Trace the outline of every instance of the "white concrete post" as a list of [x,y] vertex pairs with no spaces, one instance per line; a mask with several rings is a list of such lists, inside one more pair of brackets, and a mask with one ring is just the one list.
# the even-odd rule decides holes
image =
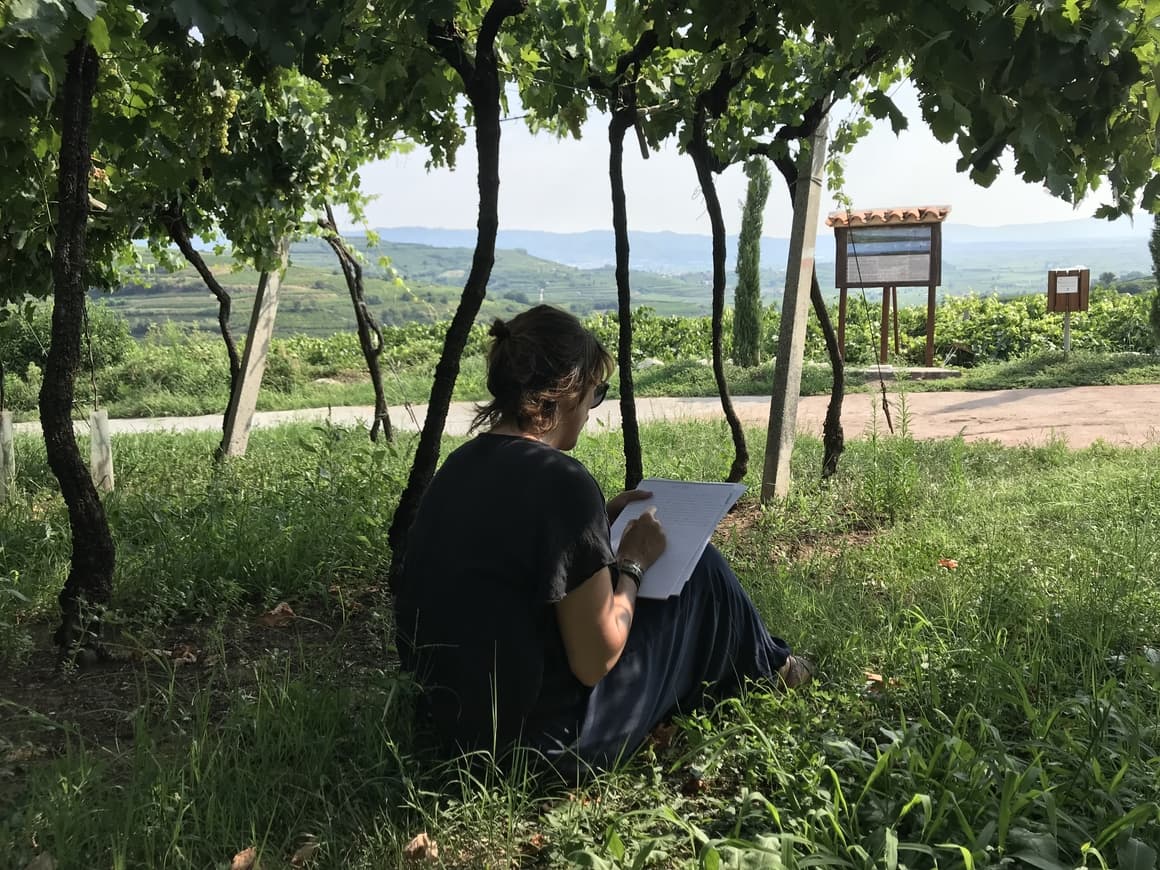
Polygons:
[[273,334],[281,282],[288,264],[289,242],[284,238],[279,250],[280,266],[275,272],[263,272],[258,287],[242,361],[238,397],[227,416],[223,440],[224,456],[240,456],[245,454],[262,379],[266,365],[268,351]]
[[0,504],[5,503],[10,493],[14,490],[15,480],[14,432],[11,411],[0,411]]
[[794,211],[784,296],[780,312],[780,324],[761,492],[761,503],[787,496],[790,483],[790,463],[796,431],[796,417],[800,390],[812,277],[814,267],[817,229],[829,122],[824,118],[810,140],[809,155],[802,154],[794,200]]
[[92,411],[90,418],[90,468],[95,487],[102,492],[111,492],[114,488],[114,475],[111,438],[109,428],[107,410],[101,409]]

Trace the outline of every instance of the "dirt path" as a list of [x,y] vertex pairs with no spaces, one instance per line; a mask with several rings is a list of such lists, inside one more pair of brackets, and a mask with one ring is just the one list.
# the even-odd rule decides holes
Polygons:
[[[905,398],[912,435],[921,438],[951,437],[961,432],[967,440],[994,440],[1004,444],[1043,443],[1054,437],[1063,438],[1071,447],[1084,447],[1101,438],[1110,444],[1139,445],[1160,443],[1160,385],[1138,385],[992,391],[908,393]],[[723,419],[720,404],[716,398],[655,398],[638,400],[639,420]],[[369,406],[257,413],[254,427],[275,426],[290,422],[330,420],[338,426],[365,424],[372,414]],[[171,431],[220,430],[221,415],[115,420],[109,422],[113,433]],[[846,396],[842,420],[848,437],[858,437],[875,424],[886,431],[878,394],[859,393]],[[816,395],[799,400],[798,431],[820,434],[828,398]],[[736,397],[733,402],[746,425],[763,425],[768,421],[769,397]],[[391,420],[399,429],[417,431],[425,415],[427,406],[419,406],[390,408]],[[454,403],[448,416],[448,434],[464,434],[470,424],[472,403]],[[611,428],[620,426],[619,404],[611,400],[591,414],[590,427],[599,420]],[[891,393],[890,403],[896,429],[900,421],[899,395]],[[17,432],[38,432],[38,423],[16,425]],[[88,428],[82,422],[77,431]]]

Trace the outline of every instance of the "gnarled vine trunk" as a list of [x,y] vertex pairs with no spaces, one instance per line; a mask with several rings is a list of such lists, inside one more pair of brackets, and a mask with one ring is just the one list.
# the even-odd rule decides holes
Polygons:
[[636,411],[632,364],[632,349],[633,333],[629,263],[630,256],[625,189],[623,171],[623,145],[625,134],[635,121],[635,110],[629,106],[614,111],[609,126],[610,160],[609,167],[613,213],[616,264],[615,269],[618,304],[618,346],[617,350],[623,445],[625,460],[625,490],[635,489],[643,477],[642,451]]
[[86,233],[88,214],[88,183],[91,163],[88,138],[99,62],[96,52],[82,39],[68,55],[61,101],[61,140],[59,158],[57,230],[53,258],[54,302],[51,333],[39,403],[48,464],[58,481],[68,512],[72,544],[70,570],[60,596],[61,622],[54,637],[63,657],[70,657],[83,647],[100,652],[101,613],[110,598],[115,564],[115,550],[105,510],[77,445],[71,415],[74,397],[74,380],[80,361],[81,335],[86,303]]
[[[239,394],[241,374],[241,359],[237,344],[229,325],[232,306],[232,298],[219,281],[192,242],[192,235],[178,203],[171,203],[163,213],[163,219],[170,236],[185,258],[194,268],[218,301],[218,318],[219,330],[226,348],[229,362],[229,397],[223,417],[223,438]],[[225,446],[224,439],[215,453],[219,459],[224,455]]]
[[711,223],[712,233],[713,283],[712,290],[712,361],[715,378],[723,409],[730,428],[734,447],[734,459],[726,480],[735,483],[743,479],[748,467],[748,452],[744,432],[731,400],[724,370],[723,343],[722,336],[726,278],[726,234],[722,211],[713,176],[712,160],[705,134],[703,113],[699,112],[694,120],[693,134],[687,149],[694,163]]
[[375,397],[374,420],[369,434],[372,441],[376,441],[380,430],[388,442],[394,439],[379,362],[384,346],[382,329],[366,304],[361,266],[339,233],[331,207],[326,204],[326,219],[319,222],[325,232],[325,239],[338,258],[353,304],[359,341],[372,383]]
[[[636,409],[632,364],[633,323],[631,310],[630,253],[623,165],[624,138],[628,129],[637,125],[637,76],[641,64],[657,47],[660,38],[655,30],[650,29],[641,34],[633,48],[620,56],[609,81],[594,75],[590,80],[591,87],[607,94],[614,107],[609,125],[609,172],[614,227],[618,313],[618,343],[617,352],[623,447],[625,459],[625,490],[635,489],[643,477],[642,453]],[[641,146],[642,157],[647,159],[648,151],[640,128],[636,127]]]
[[844,450],[844,433],[841,421],[844,392],[844,362],[841,349],[821,291],[815,265],[811,277],[811,301],[822,330],[832,371],[832,386],[823,425],[823,441],[824,453],[821,477],[825,479],[836,473],[840,457]]
[[493,0],[480,27],[473,60],[465,52],[464,35],[452,22],[433,26],[427,40],[460,75],[474,112],[478,166],[479,209],[477,223],[477,244],[459,305],[449,326],[435,373],[426,416],[407,482],[387,533],[392,552],[388,586],[395,592],[405,556],[406,539],[421,499],[434,474],[447,415],[464,348],[483,301],[493,265],[498,227],[499,150],[500,142],[500,85],[494,41],[504,21],[526,9],[527,0]]

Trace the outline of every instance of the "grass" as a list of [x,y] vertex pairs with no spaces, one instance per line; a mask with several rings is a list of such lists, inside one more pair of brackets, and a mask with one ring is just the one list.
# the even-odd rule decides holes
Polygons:
[[[284,867],[303,845],[316,844],[311,866],[394,867],[412,836],[426,830],[440,847],[432,866],[745,867],[1155,867],[1160,846],[1160,514],[1160,449],[1068,448],[1059,441],[1022,449],[866,433],[850,443],[839,478],[820,484],[821,444],[801,438],[795,456],[796,491],[785,504],[760,510],[749,495],[716,538],[774,630],[819,662],[817,687],[790,695],[759,692],[686,717],[619,771],[572,790],[431,757],[409,723],[412,688],[392,668],[379,578],[387,557],[382,537],[414,442],[379,448],[344,430],[301,426],[254,432],[248,457],[214,471],[211,435],[118,437],[118,490],[106,500],[120,552],[115,625],[132,663],[51,681],[25,639],[51,611],[68,556],[66,522],[37,442],[18,438],[21,499],[0,509],[0,636],[12,678],[0,678],[0,852],[18,867],[45,851],[62,867],[226,867],[237,851],[253,846],[266,867]],[[727,429],[717,423],[646,426],[645,473],[714,480],[729,466]],[[609,492],[623,473],[617,436],[594,431],[576,451]],[[284,599],[301,617],[280,630],[255,626],[253,617]],[[752,469],[761,469],[761,437],[751,432]],[[173,654],[184,643],[193,663]]]
[[989,390],[1111,385],[1150,384],[1160,383],[1160,356],[1155,354],[1075,352],[1050,351],[1002,363],[994,363],[964,370],[961,378],[940,381],[908,382],[908,389],[943,390]]

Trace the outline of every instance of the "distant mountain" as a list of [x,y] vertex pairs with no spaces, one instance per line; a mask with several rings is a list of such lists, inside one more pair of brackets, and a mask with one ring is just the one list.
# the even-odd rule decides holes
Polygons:
[[[530,255],[583,269],[592,269],[615,265],[614,238],[612,230],[594,230],[576,233],[559,233],[531,230],[501,230],[497,239],[497,248],[523,251]],[[630,232],[632,265],[634,269],[665,274],[711,271],[711,237],[704,235],[663,232]],[[474,247],[476,230],[436,229],[414,227],[376,228],[383,241],[445,247]],[[767,261],[784,263],[788,253],[788,239],[763,238],[762,252]],[[731,269],[737,243],[735,235],[728,238]]]
[[[1139,219],[1134,226],[1123,219],[1113,223],[1092,218],[1047,223],[986,226],[955,224],[954,215],[943,226],[943,292],[953,294],[972,292],[1040,292],[1046,287],[1046,269],[1083,265],[1091,268],[1093,277],[1107,272],[1124,277],[1151,275],[1152,261],[1146,242],[1152,224]],[[513,251],[588,271],[604,270],[609,291],[613,287],[610,267],[615,255],[611,229],[572,233],[557,233],[534,230],[499,230],[499,251]],[[704,283],[712,269],[710,237],[693,233],[645,232],[630,232],[635,287],[640,284],[640,273],[697,277]],[[476,239],[475,230],[440,230],[405,225],[377,230],[384,242],[458,249],[457,255],[465,261]],[[761,240],[763,295],[770,299],[780,296],[790,240],[766,237]],[[833,289],[834,263],[834,232],[822,225],[817,239],[818,275],[825,293]],[[734,257],[737,252],[737,236],[727,238],[728,295],[732,298]],[[502,281],[508,270],[497,263],[494,280]]]
[[991,227],[983,227],[954,223],[952,218],[944,226],[944,244],[1000,243],[1050,243],[1077,242],[1089,243],[1118,242],[1133,240],[1146,242],[1151,229],[1151,221],[1137,220],[1134,225],[1123,219],[1112,222],[1093,218],[1075,219],[1075,220],[1026,224],[1014,224]]
[[[1090,247],[1103,268],[1117,271],[1148,268],[1147,237],[1151,227],[1144,221],[1137,221],[1134,227],[1125,220],[1110,222],[1088,218],[1069,221],[987,227],[958,224],[951,220],[944,225],[944,251],[947,258],[986,259],[992,250],[1009,256],[1015,249],[1026,245],[1033,261],[1084,262],[1084,252]],[[575,233],[560,233],[532,230],[500,230],[496,247],[588,270],[614,264],[614,240],[612,230],[593,230]],[[668,274],[711,271],[711,239],[708,235],[638,231],[630,232],[633,269]],[[476,230],[413,227],[377,228],[383,241],[440,247],[473,248]],[[762,267],[781,271],[788,256],[788,238],[763,237],[762,242]],[[822,225],[817,240],[817,261],[834,262],[833,232]],[[737,236],[727,237],[727,267],[732,272],[737,245]],[[1111,257],[1119,261],[1138,246],[1139,256],[1112,269],[1106,262]]]

